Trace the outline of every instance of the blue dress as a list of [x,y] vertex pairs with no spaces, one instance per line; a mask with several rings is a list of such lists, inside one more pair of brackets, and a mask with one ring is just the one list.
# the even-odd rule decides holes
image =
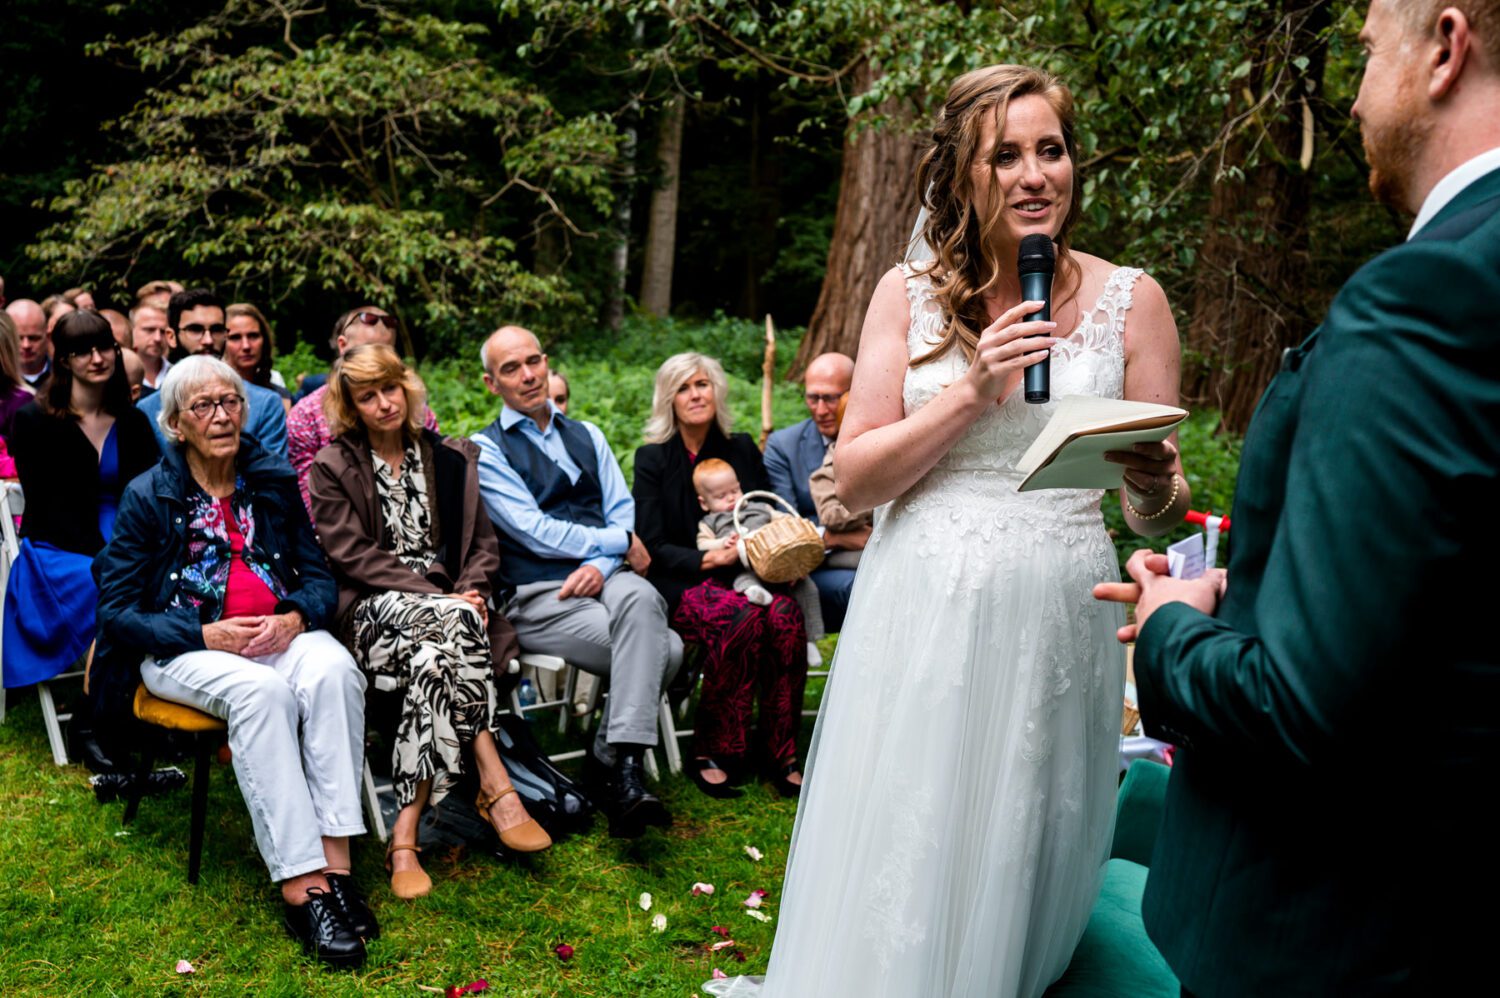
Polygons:
[[[22,538],[5,593],[3,625],[3,682],[6,689],[47,681],[78,663],[95,637],[98,592],[91,570],[93,557],[60,549],[49,543]],[[111,536],[119,501],[120,482],[116,426],[111,426],[100,453],[99,471],[101,490],[98,527],[106,543]]]

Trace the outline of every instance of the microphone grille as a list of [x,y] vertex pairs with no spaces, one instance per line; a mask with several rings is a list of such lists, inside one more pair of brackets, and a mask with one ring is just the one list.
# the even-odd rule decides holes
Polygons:
[[1053,272],[1055,265],[1055,250],[1053,242],[1049,237],[1041,234],[1033,234],[1024,237],[1021,241],[1018,254],[1018,269],[1020,273]]

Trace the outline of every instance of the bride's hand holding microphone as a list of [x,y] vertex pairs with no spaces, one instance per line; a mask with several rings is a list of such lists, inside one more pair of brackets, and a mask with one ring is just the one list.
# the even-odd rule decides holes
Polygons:
[[1043,320],[1022,321],[1024,317],[1038,312],[1045,304],[1038,301],[1023,301],[1003,313],[980,333],[973,358],[966,376],[977,397],[1001,404],[1019,387],[1024,369],[1047,358],[1050,350],[1059,340],[1051,335],[1058,323]]

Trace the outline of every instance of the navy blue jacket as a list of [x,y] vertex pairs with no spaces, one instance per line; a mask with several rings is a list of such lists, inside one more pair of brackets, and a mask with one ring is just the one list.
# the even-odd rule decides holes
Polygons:
[[[221,608],[207,603],[200,607],[168,607],[188,557],[188,496],[195,487],[180,449],[174,446],[153,469],[135,478],[123,493],[111,541],[95,559],[93,570],[100,592],[97,616],[100,626],[95,662],[91,670],[90,693],[98,719],[127,719],[144,655],[166,658],[205,648],[201,627],[218,619]],[[310,629],[325,629],[334,617],[338,589],[312,530],[291,466],[245,435],[236,463],[249,494],[256,525],[254,536],[256,558],[270,565],[288,592],[275,611],[301,610]]]

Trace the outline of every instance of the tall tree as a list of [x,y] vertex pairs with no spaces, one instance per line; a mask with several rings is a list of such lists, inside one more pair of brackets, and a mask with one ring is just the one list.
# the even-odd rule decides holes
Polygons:
[[670,313],[676,240],[677,219],[685,112],[685,100],[679,95],[667,101],[663,109],[657,156],[658,179],[651,195],[640,301],[642,308],[653,315],[664,317]]

